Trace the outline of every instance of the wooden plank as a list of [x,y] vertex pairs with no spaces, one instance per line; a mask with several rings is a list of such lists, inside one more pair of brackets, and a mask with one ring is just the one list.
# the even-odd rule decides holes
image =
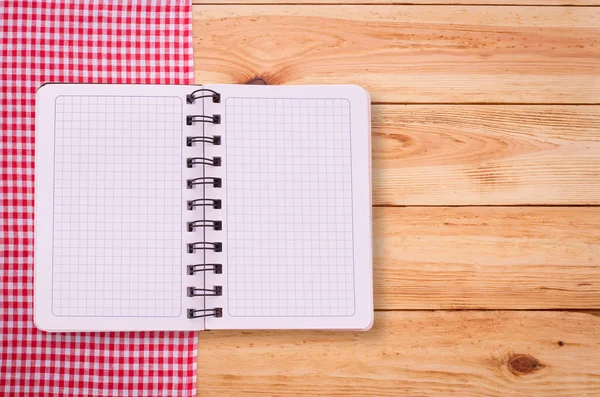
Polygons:
[[312,84],[357,83],[370,90],[374,102],[465,103],[598,103],[600,96],[600,8],[457,6],[369,6],[365,5],[307,6],[298,5],[280,6],[258,5],[246,6],[198,5],[193,7],[196,83],[243,83],[260,78],[269,84]]
[[445,396],[452,395],[476,397],[535,396],[594,396],[600,394],[600,317],[585,313],[549,312],[467,312],[377,312],[374,330],[364,333],[336,332],[219,331],[200,333],[198,357],[198,394],[205,397],[238,396]]
[[596,5],[600,4],[597,0],[324,0],[320,1],[312,0],[218,0],[208,1],[194,0],[193,5],[220,4],[224,5],[265,4],[331,4],[358,4],[381,5],[444,5],[504,5],[527,6],[531,5],[540,6],[548,5],[553,6],[579,6]]
[[374,208],[373,219],[374,245],[374,281],[375,307],[381,309],[517,309],[600,308],[600,207],[473,207],[451,208],[397,207],[393,208]]
[[599,204],[600,198],[600,106],[522,106],[381,105],[372,107],[373,161],[373,200],[376,205],[448,205]]

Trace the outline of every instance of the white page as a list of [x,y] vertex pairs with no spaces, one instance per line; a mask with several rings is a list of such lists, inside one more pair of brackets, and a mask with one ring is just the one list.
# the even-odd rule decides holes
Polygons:
[[[201,112],[201,104],[187,105],[184,96],[199,87],[187,86],[48,84],[38,91],[36,107],[36,186],[35,241],[35,323],[41,329],[50,331],[121,330],[167,330],[204,329],[204,319],[189,320],[185,309],[203,307],[203,299],[186,297],[186,287],[190,284],[204,285],[204,275],[186,276],[184,267],[194,260],[184,251],[189,238],[184,226],[189,215],[184,203],[199,193],[185,189],[185,181],[194,170],[188,170],[183,162],[198,149],[185,147],[185,136],[198,132],[198,126],[185,126],[185,114]],[[198,219],[199,213],[194,213],[192,219]]]
[[224,204],[224,229],[221,233],[224,249],[220,259],[224,265],[223,275],[207,275],[207,285],[223,285],[223,296],[206,298],[206,307],[223,307],[223,317],[206,319],[206,329],[278,329],[301,328],[324,329],[369,329],[373,320],[371,197],[370,102],[367,92],[358,86],[285,86],[275,87],[220,85],[205,85],[221,94],[221,103],[205,102],[206,114],[222,114],[223,165],[218,171],[223,179],[223,187],[210,193],[222,197]]

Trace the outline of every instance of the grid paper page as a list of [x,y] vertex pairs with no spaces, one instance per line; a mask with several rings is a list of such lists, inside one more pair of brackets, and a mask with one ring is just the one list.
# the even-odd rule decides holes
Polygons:
[[350,109],[349,102],[344,99],[275,99],[229,98],[226,102],[226,177],[228,312],[231,316],[264,316],[291,317],[314,316],[352,316],[355,311],[354,280]]
[[181,313],[182,221],[182,100],[177,97],[105,96],[58,96],[55,103],[55,146],[52,308],[56,316],[87,316],[166,317],[177,316]]

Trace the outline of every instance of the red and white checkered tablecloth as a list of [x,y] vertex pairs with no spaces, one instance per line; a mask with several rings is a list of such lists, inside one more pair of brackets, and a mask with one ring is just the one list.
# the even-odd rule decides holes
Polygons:
[[34,105],[36,88],[45,82],[190,84],[193,80],[193,61],[190,2],[142,2],[84,1],[0,0],[0,305],[0,396],[189,396],[195,394],[196,346],[195,332],[155,332],[48,334],[36,329],[33,322],[33,237],[34,195]]

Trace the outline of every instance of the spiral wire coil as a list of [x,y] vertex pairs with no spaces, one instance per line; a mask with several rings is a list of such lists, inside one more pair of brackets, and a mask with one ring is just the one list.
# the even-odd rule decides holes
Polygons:
[[[186,159],[186,168],[203,167],[221,167],[221,157],[190,157]],[[187,244],[187,252],[191,254],[201,251],[210,250],[216,252],[222,252],[222,243],[211,241],[195,241]],[[212,199],[204,197],[187,201],[187,209],[192,212],[198,208],[206,208],[221,209],[222,202],[218,199]],[[216,285],[211,288],[202,288],[194,286],[187,286],[187,297],[221,296],[223,292],[222,286]],[[194,189],[198,186],[211,185],[215,188],[222,188],[222,178],[202,176],[186,180],[187,189]],[[185,100],[189,104],[193,104],[196,100],[204,98],[212,98],[213,103],[220,103],[221,95],[213,90],[205,89],[198,89],[187,95]],[[196,264],[187,266],[187,275],[193,275],[199,273],[213,272],[215,274],[222,274],[222,264],[213,263],[209,264]],[[200,228],[209,228],[213,230],[222,230],[222,220],[196,220],[187,223],[187,232],[193,232]],[[187,309],[187,317],[191,319],[209,317],[222,317],[222,308],[198,309],[191,308]],[[186,145],[190,147],[200,144],[204,145],[208,144],[217,146],[221,144],[221,136],[190,136],[186,137]],[[221,115],[217,114],[209,115],[196,115],[186,115],[186,124],[190,126],[198,123],[221,124]]]

